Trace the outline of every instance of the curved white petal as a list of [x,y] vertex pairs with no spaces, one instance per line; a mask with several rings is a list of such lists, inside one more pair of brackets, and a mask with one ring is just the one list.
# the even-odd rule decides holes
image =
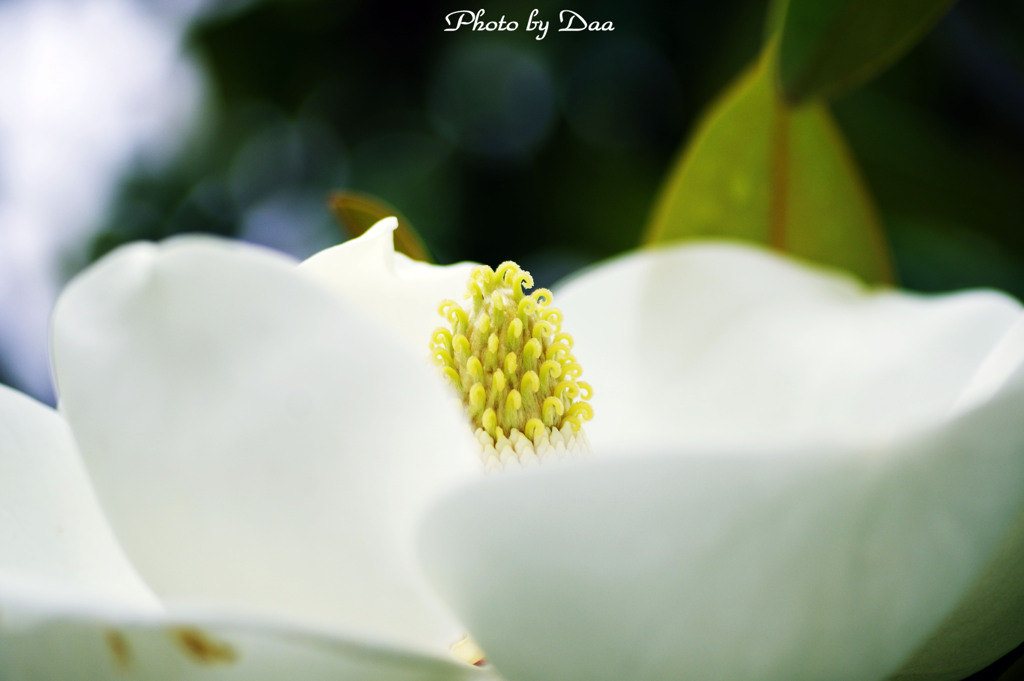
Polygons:
[[461,301],[471,271],[475,265],[471,263],[462,263],[446,266],[436,266],[414,261],[393,249],[393,231],[398,225],[396,218],[387,218],[377,223],[361,236],[315,254],[300,265],[300,271],[314,277],[341,298],[363,309],[366,313],[389,326],[417,352],[426,358],[433,330],[443,325],[444,320],[438,313],[438,305],[445,299]]
[[792,452],[679,450],[629,457],[611,457],[486,480],[445,497],[428,515],[419,540],[425,568],[499,671],[511,681],[580,680],[790,681],[795,678],[870,681],[892,674],[949,612],[971,584],[1024,504],[1024,432],[1019,427],[1024,398],[1022,384],[947,424],[889,445],[809,448]]
[[451,482],[477,473],[477,456],[459,410],[422,360],[373,322],[294,270],[292,262],[259,249],[209,239],[187,238],[156,245],[139,244],[116,251],[71,284],[58,303],[54,319],[54,358],[61,408],[73,430],[107,515],[136,566],[161,598],[170,603],[212,602],[325,623],[363,636],[443,654],[459,635],[458,626],[424,589],[411,558],[411,526],[426,501]]
[[152,681],[229,680],[244,681],[337,681],[342,678],[375,681],[482,681],[493,678],[484,671],[459,663],[351,642],[324,633],[282,625],[197,613],[166,618],[112,617],[96,620],[81,613],[49,614],[46,619],[0,630],[0,676],[7,681],[120,681],[125,678]]
[[[990,664],[1024,641],[1024,575],[1021,568],[1024,563],[1024,506],[1018,510],[1017,521],[1003,539],[999,549],[968,593],[962,598],[954,612],[901,670],[896,679],[911,681],[955,681],[964,678]],[[958,402],[958,408],[980,404],[1002,391],[1021,390],[1024,385],[1024,315],[984,361]],[[1024,446],[1017,453],[1024,457]]]
[[80,602],[104,601],[144,610],[158,608],[156,600],[125,557],[101,512],[65,422],[51,409],[0,384],[0,620],[9,598],[20,592],[12,585],[30,582],[45,587],[45,593]]
[[594,419],[586,429],[596,449],[604,443],[621,446],[782,444],[833,440],[871,442],[897,436],[908,429],[943,419],[980,362],[1021,313],[1021,304],[997,292],[983,291],[933,297],[865,289],[850,279],[751,247],[713,242],[634,253],[588,271],[556,290],[556,303],[565,311],[565,327],[577,340],[574,350],[593,389]]
[[990,350],[965,386],[953,406],[953,411],[965,411],[985,402],[998,392],[1017,380],[1024,380],[1024,324],[1024,314],[1019,314],[1015,322]]

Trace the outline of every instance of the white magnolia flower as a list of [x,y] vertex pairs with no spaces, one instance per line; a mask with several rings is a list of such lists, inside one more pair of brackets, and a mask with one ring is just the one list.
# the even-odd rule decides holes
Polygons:
[[[389,223],[318,255],[301,266],[262,250],[196,237],[120,249],[70,284],[54,311],[53,350],[61,413],[0,388],[0,677],[7,679],[487,679],[500,674],[511,681],[885,679],[906,664],[934,679],[965,677],[1021,641],[1024,586],[1013,568],[1024,554],[1024,326],[1020,304],[992,291],[932,297],[865,291],[847,279],[744,246],[705,244],[631,254],[581,275],[556,293],[594,395],[589,455],[570,463],[483,475],[478,443],[426,355],[440,299],[459,297],[472,266],[431,267],[392,254]],[[449,651],[468,631],[493,665],[472,668]]]

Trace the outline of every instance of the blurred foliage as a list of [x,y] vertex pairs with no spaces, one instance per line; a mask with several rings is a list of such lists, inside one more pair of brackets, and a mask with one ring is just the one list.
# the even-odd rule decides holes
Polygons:
[[1024,643],[1006,655],[985,668],[972,675],[962,681],[1021,681],[1024,677]]
[[[266,0],[195,27],[188,42],[207,66],[213,99],[204,129],[174,167],[158,175],[139,174],[126,182],[119,205],[94,245],[93,258],[121,242],[196,230],[234,235],[304,256],[343,238],[326,207],[332,190],[371,194],[403,210],[439,262],[519,260],[545,286],[578,267],[635,247],[673,160],[705,108],[760,53],[767,3],[753,0],[677,3],[594,1],[580,12],[589,20],[615,21],[612,33],[556,33],[538,41],[532,33],[444,32],[444,14],[464,7],[430,2],[412,4]],[[1024,107],[1024,7],[1016,0],[963,0],[904,59],[865,86],[831,103],[879,211],[902,285],[926,291],[989,284],[1024,297]],[[488,3],[487,17],[524,21],[533,7],[554,23],[562,3]]]
[[348,238],[354,238],[360,236],[381,220],[388,217],[397,217],[398,225],[393,234],[393,243],[395,251],[402,253],[415,260],[426,262],[434,262],[426,246],[406,217],[395,207],[376,198],[353,192],[336,192],[331,195],[329,203],[331,211]]
[[656,243],[691,237],[717,236],[738,238],[768,245],[814,261],[849,270],[869,282],[890,282],[892,278],[888,253],[874,207],[826,106],[818,102],[791,109],[774,86],[776,48],[773,40],[756,64],[713,106],[669,178],[651,222],[646,241]]
[[769,27],[779,29],[781,45],[779,71],[781,88],[787,99],[794,103],[813,97],[831,96],[864,82],[902,55],[938,20],[951,4],[953,0],[903,0],[897,3],[890,0],[776,0],[771,16],[773,22],[783,21],[781,26]]

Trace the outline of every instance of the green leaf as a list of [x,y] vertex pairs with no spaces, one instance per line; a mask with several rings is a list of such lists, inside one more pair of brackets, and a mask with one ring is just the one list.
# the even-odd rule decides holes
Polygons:
[[394,249],[415,260],[430,263],[434,262],[423,241],[407,219],[393,206],[375,197],[354,192],[343,192],[339,191],[332,194],[329,200],[329,207],[347,237],[352,238],[360,236],[381,219],[393,216],[398,219],[398,226],[394,233]]
[[773,52],[769,47],[760,61],[714,104],[671,173],[648,224],[647,243],[662,243],[692,237],[731,237],[765,244],[800,257],[850,271],[870,283],[892,283],[892,270],[878,217],[846,146],[825,105],[816,102],[793,110],[780,98],[773,83]]
[[784,23],[788,7],[789,0],[772,0],[769,5],[763,30],[764,43],[767,45],[771,43],[781,31]]
[[779,72],[782,89],[789,101],[795,103],[810,98],[829,97],[868,80],[900,57],[932,27],[949,7],[953,0],[788,0],[781,34]]

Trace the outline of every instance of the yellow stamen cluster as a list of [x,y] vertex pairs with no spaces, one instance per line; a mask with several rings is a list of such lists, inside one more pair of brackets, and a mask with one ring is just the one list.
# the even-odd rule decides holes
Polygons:
[[531,275],[509,260],[493,270],[485,265],[474,269],[467,286],[468,310],[455,301],[444,300],[438,310],[451,327],[436,329],[430,346],[435,360],[461,398],[483,449],[485,463],[505,463],[509,456],[522,460],[549,452],[569,451],[586,447],[581,423],[592,418],[593,410],[587,402],[593,393],[589,384],[579,380],[582,370],[572,353],[573,338],[561,330],[562,312],[552,305],[552,292],[542,288],[527,294],[533,283]]

